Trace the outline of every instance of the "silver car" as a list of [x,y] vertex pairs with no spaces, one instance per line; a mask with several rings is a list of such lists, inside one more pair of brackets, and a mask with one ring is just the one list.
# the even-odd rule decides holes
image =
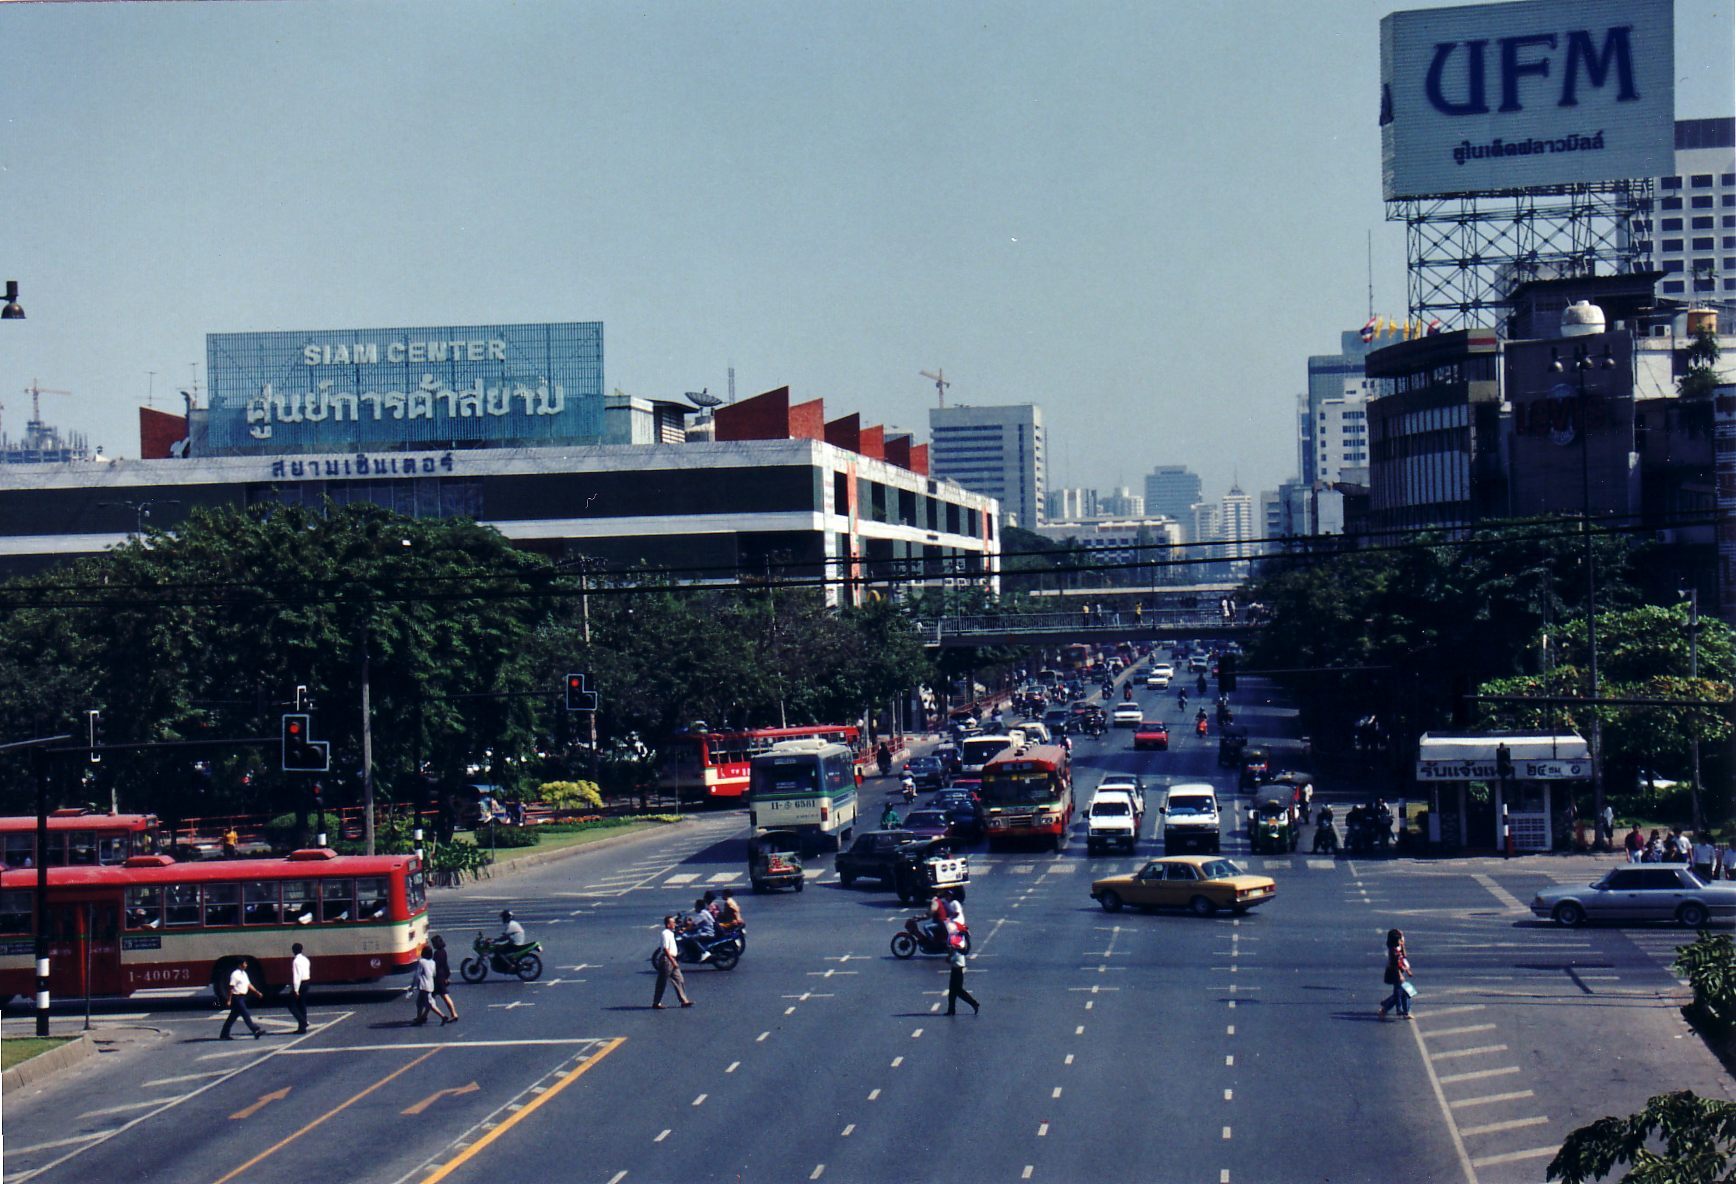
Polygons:
[[1705,882],[1684,865],[1628,865],[1613,870],[1587,887],[1553,887],[1538,892],[1529,906],[1535,915],[1567,927],[1577,926],[1588,920],[1635,921],[1675,921],[1689,928],[1699,928],[1713,918],[1736,918],[1736,883]]

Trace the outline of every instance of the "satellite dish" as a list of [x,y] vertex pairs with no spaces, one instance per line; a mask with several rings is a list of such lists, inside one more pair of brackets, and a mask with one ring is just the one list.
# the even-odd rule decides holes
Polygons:
[[708,387],[699,392],[686,392],[684,397],[699,408],[708,409],[721,405],[724,401],[721,397],[709,395]]

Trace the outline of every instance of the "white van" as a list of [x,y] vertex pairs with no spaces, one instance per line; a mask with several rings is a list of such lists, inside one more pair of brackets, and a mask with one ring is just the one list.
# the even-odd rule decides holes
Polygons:
[[1171,786],[1160,809],[1163,819],[1163,832],[1166,854],[1177,854],[1189,847],[1210,853],[1218,853],[1221,848],[1221,828],[1218,804],[1213,786],[1207,783],[1183,783]]

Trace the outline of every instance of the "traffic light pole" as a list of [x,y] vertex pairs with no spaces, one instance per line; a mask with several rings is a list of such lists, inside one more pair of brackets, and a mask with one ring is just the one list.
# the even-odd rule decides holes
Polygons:
[[47,925],[47,900],[49,887],[48,866],[49,831],[48,826],[48,757],[40,748],[32,749],[32,762],[36,785],[36,832],[35,853],[37,872],[34,906],[34,951],[36,970],[35,1035],[46,1038],[50,1033],[50,961]]

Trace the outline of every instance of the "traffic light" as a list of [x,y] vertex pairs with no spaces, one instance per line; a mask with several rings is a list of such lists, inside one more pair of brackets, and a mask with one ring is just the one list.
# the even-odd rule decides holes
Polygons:
[[596,712],[598,705],[599,695],[588,688],[588,673],[572,672],[567,675],[565,683],[566,708],[567,712]]
[[86,711],[89,754],[89,761],[94,764],[101,762],[100,748],[103,740],[103,732],[101,714],[99,710],[91,709]]
[[282,716],[282,743],[281,768],[285,771],[325,772],[329,770],[329,743],[310,740],[310,716],[305,713],[287,713]]
[[1505,779],[1512,777],[1515,770],[1511,758],[1511,750],[1505,743],[1498,745],[1496,752],[1496,766],[1498,778]]

